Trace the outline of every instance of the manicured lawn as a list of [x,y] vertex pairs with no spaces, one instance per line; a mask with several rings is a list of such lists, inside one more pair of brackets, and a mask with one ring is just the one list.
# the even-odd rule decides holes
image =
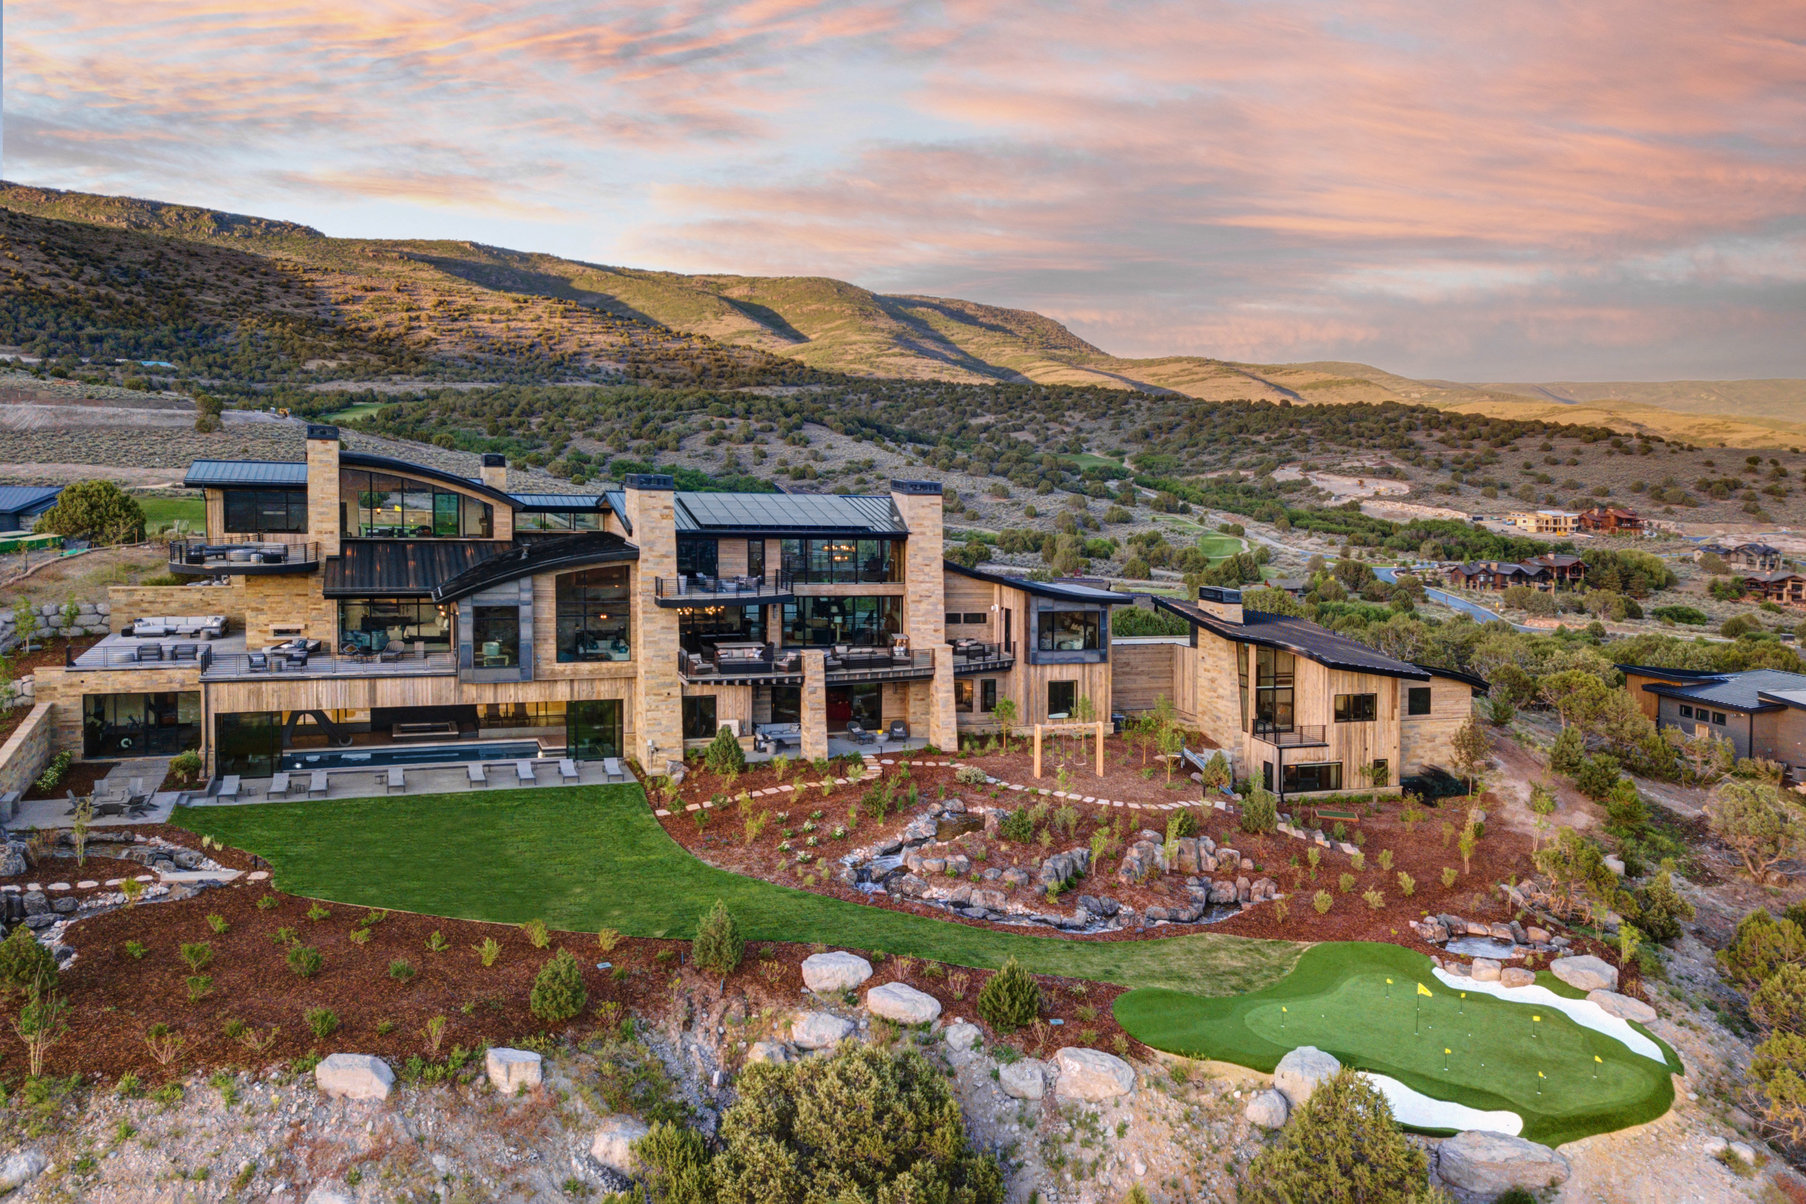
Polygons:
[[183,522],[187,531],[205,531],[204,500],[199,497],[137,496],[137,500],[145,513],[147,530],[153,534],[178,521]]
[[1206,532],[1198,536],[1197,546],[1215,562],[1246,550],[1244,541],[1236,537],[1218,532]]
[[821,896],[706,867],[671,840],[651,815],[640,787],[633,785],[229,806],[179,809],[172,822],[266,858],[281,890],[349,904],[511,924],[540,917],[554,928],[589,932],[607,926],[630,936],[689,938],[702,911],[723,898],[751,939],[822,942],[992,969],[1013,954],[1033,971],[1133,986],[1169,987],[1199,996],[1253,990],[1274,982],[1294,964],[1302,945],[1207,934],[1142,941],[1090,941],[1005,933]]
[[352,421],[373,415],[389,403],[375,402],[361,402],[321,415],[319,421],[330,422],[343,422]]
[[[1352,1066],[1390,1076],[1427,1095],[1482,1109],[1515,1111],[1525,1119],[1524,1138],[1553,1145],[1651,1120],[1663,1114],[1674,1101],[1669,1068],[1631,1051],[1618,1041],[1574,1023],[1559,1013],[1472,993],[1465,999],[1433,977],[1427,957],[1390,944],[1346,942],[1312,946],[1286,978],[1249,995],[1207,998],[1168,989],[1134,990],[1119,997],[1113,1010],[1123,1029],[1150,1046],[1187,1056],[1220,1059],[1268,1072],[1289,1049],[1312,1044]],[[1545,971],[1540,984],[1572,993]],[[1678,1073],[1680,1065],[1672,1050],[1657,1040]],[[1434,992],[1429,999],[1416,995],[1418,982]],[[1421,1003],[1422,1029],[1414,1031],[1414,1018]]]

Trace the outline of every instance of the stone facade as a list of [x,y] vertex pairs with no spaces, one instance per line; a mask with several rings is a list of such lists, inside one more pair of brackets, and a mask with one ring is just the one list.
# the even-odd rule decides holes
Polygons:
[[82,670],[53,666],[36,670],[34,696],[38,704],[53,706],[50,752],[71,751],[80,756],[83,750],[83,698],[87,694],[200,693],[199,665],[189,664],[179,667],[142,667]]
[[828,756],[828,742],[826,720],[825,652],[820,649],[805,649],[801,655],[804,678],[801,694],[801,754],[804,759],[815,760]]
[[[335,646],[338,637],[336,600],[323,596],[320,573],[244,576],[240,589],[244,607],[243,626],[248,648],[260,648],[283,640],[297,628],[309,638],[322,640],[329,648]],[[276,628],[284,628],[287,634],[278,634]]]
[[341,523],[339,456],[340,445],[337,427],[309,425],[306,444],[308,516],[309,535],[317,544],[321,559],[340,555]]
[[649,773],[662,773],[665,760],[681,759],[683,749],[682,722],[682,683],[678,672],[679,622],[677,612],[658,607],[655,594],[657,578],[677,575],[674,491],[668,479],[637,477],[629,477],[623,500],[640,555],[632,577],[632,616],[634,653],[639,672],[639,686],[634,692],[632,725],[638,737],[629,754],[640,757]]
[[1427,685],[1431,690],[1431,713],[1427,716],[1404,715],[1401,721],[1399,758],[1400,774],[1412,774],[1431,764],[1449,768],[1454,762],[1453,744],[1455,735],[1473,714],[1473,688],[1467,683],[1448,678],[1434,677],[1429,683],[1401,682],[1401,694],[1407,694],[1410,687]]
[[109,588],[109,631],[116,633],[139,617],[156,616],[225,615],[235,628],[243,629],[246,606],[242,578],[227,585],[113,586]]
[[0,795],[27,789],[43,769],[52,754],[51,742],[54,731],[53,708],[49,702],[37,702],[22,722],[0,747]]

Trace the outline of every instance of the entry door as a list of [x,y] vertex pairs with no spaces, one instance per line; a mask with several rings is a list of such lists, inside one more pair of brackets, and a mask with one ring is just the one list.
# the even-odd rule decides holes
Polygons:
[[750,579],[761,579],[765,573],[765,542],[761,539],[747,541],[747,574]]

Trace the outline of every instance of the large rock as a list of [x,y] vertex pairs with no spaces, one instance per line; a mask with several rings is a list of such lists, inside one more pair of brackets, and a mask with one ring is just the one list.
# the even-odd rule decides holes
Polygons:
[[346,1053],[334,1053],[323,1059],[315,1068],[316,1085],[327,1097],[366,1101],[386,1100],[393,1082],[393,1073],[384,1061],[374,1056]]
[[631,1149],[632,1143],[647,1135],[648,1127],[634,1117],[616,1114],[604,1118],[595,1132],[590,1151],[593,1158],[604,1166],[629,1174],[634,1171],[637,1160]]
[[791,1028],[791,1043],[804,1050],[831,1049],[852,1033],[854,1026],[850,1021],[828,1013],[818,1012],[799,1013],[793,1020]]
[[866,959],[850,952],[837,951],[812,955],[804,960],[801,967],[804,985],[811,991],[822,994],[836,994],[858,988],[872,975],[873,968]]
[[28,871],[27,848],[21,843],[8,843],[0,851],[0,877],[13,877],[25,875]]
[[1657,1019],[1657,1009],[1645,1002],[1611,990],[1596,989],[1589,991],[1587,998],[1609,1014],[1627,1020],[1647,1024]]
[[1263,1129],[1274,1130],[1283,1127],[1289,1117],[1290,1108],[1286,1098],[1280,1091],[1268,1089],[1255,1094],[1250,1100],[1245,1109],[1246,1118],[1253,1124]]
[[938,1018],[941,1012],[941,1005],[934,997],[902,983],[892,982],[874,988],[867,993],[865,1003],[868,1010],[874,1015],[900,1024],[913,1025],[929,1023]]
[[37,1150],[20,1150],[0,1161],[0,1194],[6,1194],[18,1189],[33,1180],[45,1170],[48,1164],[46,1157]]
[[944,1031],[944,1038],[948,1046],[955,1051],[964,1052],[973,1048],[982,1036],[982,1031],[976,1025],[961,1021],[951,1025]]
[[1462,1132],[1442,1143],[1439,1150],[1438,1173],[1449,1184],[1464,1191],[1490,1198],[1515,1188],[1535,1190],[1564,1183],[1570,1172],[1568,1160],[1554,1150],[1518,1137],[1492,1132],[1475,1130]]
[[1005,1094],[1015,1099],[1033,1101],[1040,1100],[1045,1093],[1047,1067],[1043,1062],[1033,1059],[1024,1059],[999,1067],[999,1083]]
[[1303,1046],[1292,1050],[1282,1057],[1274,1072],[1274,1087],[1284,1095],[1293,1109],[1301,1107],[1306,1103],[1319,1085],[1331,1078],[1341,1070],[1341,1064],[1335,1057],[1313,1046]]
[[1616,991],[1619,979],[1617,969],[1598,957],[1587,955],[1558,958],[1550,964],[1550,970],[1560,980],[1582,991],[1605,990]]
[[1132,1091],[1135,1077],[1133,1069],[1123,1059],[1101,1051],[1085,1048],[1066,1047],[1058,1050],[1055,1060],[1059,1076],[1058,1091],[1062,1097],[1096,1102],[1117,1098]]
[[1502,973],[1502,964],[1496,960],[1484,958],[1475,958],[1471,967],[1471,976],[1476,981],[1499,981]]
[[1516,989],[1535,985],[1535,973],[1523,967],[1504,967],[1500,973],[1500,983],[1507,988]]
[[789,1061],[789,1053],[782,1043],[767,1041],[758,1041],[751,1045],[746,1056],[746,1064],[750,1065],[763,1063],[776,1064],[783,1064]]
[[542,1058],[538,1052],[496,1046],[487,1051],[485,1064],[488,1079],[497,1090],[507,1095],[513,1095],[521,1089],[539,1086],[542,1080]]

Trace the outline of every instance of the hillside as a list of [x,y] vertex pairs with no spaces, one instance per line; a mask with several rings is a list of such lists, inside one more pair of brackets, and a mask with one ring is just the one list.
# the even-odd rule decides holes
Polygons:
[[1594,426],[1709,446],[1788,447],[1806,445],[1806,381],[1482,384],[1413,380],[1366,364],[1333,361],[1272,365],[1187,356],[1135,359],[1112,356],[1043,314],[950,298],[882,294],[825,277],[693,275],[594,264],[459,241],[339,239],[293,223],[149,201],[0,184],[0,294],[12,297],[0,341],[30,355],[166,361],[177,374],[230,387],[449,381],[692,384],[710,386],[798,384],[838,377],[1091,386],[1216,401],[1418,405],[1495,418]]

